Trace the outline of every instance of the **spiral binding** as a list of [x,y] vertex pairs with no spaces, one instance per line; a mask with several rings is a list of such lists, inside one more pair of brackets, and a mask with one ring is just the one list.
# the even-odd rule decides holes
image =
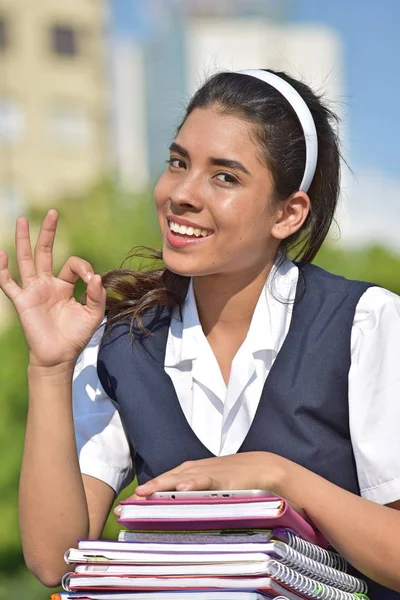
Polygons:
[[346,560],[342,556],[335,552],[324,549],[303,539],[288,530],[286,533],[288,545],[295,550],[317,562],[321,563],[338,570],[342,572],[347,572],[348,565]]
[[364,581],[346,573],[337,570],[329,566],[320,563],[302,554],[293,548],[282,542],[276,541],[275,545],[280,555],[279,562],[287,566],[295,569],[299,572],[319,582],[334,586],[348,592],[357,593],[367,593],[367,585]]
[[268,575],[276,580],[276,581],[285,585],[293,591],[297,591],[301,594],[305,595],[311,599],[320,600],[359,600],[359,594],[347,592],[313,580],[277,561],[271,560],[268,566]]

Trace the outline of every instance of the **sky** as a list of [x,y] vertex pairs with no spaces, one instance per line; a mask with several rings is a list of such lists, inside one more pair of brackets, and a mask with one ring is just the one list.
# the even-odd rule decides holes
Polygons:
[[[378,169],[394,176],[400,176],[400,154],[398,148],[400,140],[400,119],[398,115],[400,108],[400,37],[398,28],[400,21],[400,0],[287,0],[286,14],[291,21],[302,23],[324,23],[337,31],[342,39],[345,59],[345,80],[347,87],[343,100],[349,107],[347,126],[349,130],[351,143],[350,152],[351,161],[357,166],[361,166],[366,169]],[[111,0],[114,28],[116,32],[126,34],[142,34],[147,26],[143,4],[147,0]]]
[[346,93],[349,107],[349,123],[352,161],[368,169],[376,167],[394,176],[400,176],[400,155],[398,146],[400,139],[399,99],[400,95],[400,37],[399,33],[400,13],[400,0],[293,0],[293,16],[295,21],[304,22],[324,22],[339,32],[344,45]]
[[[349,193],[352,199],[350,220],[352,235],[357,231],[360,239],[369,239],[376,234],[387,236],[391,244],[400,249],[400,236],[397,232],[400,221],[400,151],[400,64],[400,0],[272,0],[285,6],[286,18],[293,23],[321,23],[334,29],[341,39],[343,46],[345,88],[343,99],[346,108],[347,157],[354,175],[354,186]],[[112,20],[114,31],[121,35],[144,35],[149,24],[146,20],[143,7],[147,0],[110,0],[112,8]],[[359,222],[360,210],[364,218]]]

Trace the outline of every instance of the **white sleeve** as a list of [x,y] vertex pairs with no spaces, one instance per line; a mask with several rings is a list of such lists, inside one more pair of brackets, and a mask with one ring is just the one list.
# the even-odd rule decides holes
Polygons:
[[351,339],[351,367],[349,373],[349,409],[351,437],[362,496],[380,504],[386,504],[400,499],[400,364],[400,297],[382,288],[372,287],[365,292],[358,303],[353,324]]
[[118,493],[133,480],[133,469],[130,448],[118,411],[113,401],[108,397],[100,383],[97,373],[97,359],[100,342],[104,331],[104,325],[102,325],[79,357],[76,364],[73,379],[73,412],[77,447],[81,472],[102,480],[113,488]]

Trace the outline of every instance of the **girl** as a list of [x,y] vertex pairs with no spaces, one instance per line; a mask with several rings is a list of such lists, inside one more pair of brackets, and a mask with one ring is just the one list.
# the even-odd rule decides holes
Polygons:
[[[256,70],[215,75],[194,95],[170,149],[168,164],[156,187],[154,197],[161,233],[165,270],[134,274],[117,270],[101,278],[84,259],[70,257],[57,278],[52,275],[52,250],[58,214],[50,210],[44,220],[32,258],[27,220],[17,221],[16,246],[22,288],[10,277],[5,253],[0,253],[0,285],[17,309],[29,345],[29,410],[20,491],[20,518],[23,547],[28,567],[47,585],[57,585],[64,571],[63,552],[80,538],[98,538],[117,492],[138,475],[138,497],[162,490],[268,488],[303,508],[328,539],[355,567],[381,584],[400,590],[398,535],[400,531],[399,401],[400,380],[396,360],[400,343],[400,299],[386,290],[334,276],[310,264],[329,230],[339,194],[339,151],[330,113],[308,87],[282,73]],[[79,277],[87,284],[86,305],[73,301],[73,288]],[[400,595],[372,582],[369,595],[380,600]],[[107,302],[107,332],[103,335],[107,288],[111,293]],[[302,261],[295,264],[288,259],[288,251]]]

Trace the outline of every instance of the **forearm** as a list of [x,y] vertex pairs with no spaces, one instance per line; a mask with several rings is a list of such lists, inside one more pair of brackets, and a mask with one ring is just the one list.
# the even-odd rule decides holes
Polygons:
[[68,368],[60,368],[56,371],[43,370],[28,368],[29,392],[29,404],[25,444],[21,474],[19,504],[21,534],[25,558],[28,566],[42,582],[48,585],[56,585],[66,568],[62,555],[68,547],[76,545],[77,538],[87,538],[89,531],[89,519],[86,499],[77,457],[72,414],[72,371]]
[[298,465],[285,461],[282,479],[277,492],[295,504],[302,507],[310,518],[336,549],[352,564],[363,573],[382,584],[400,591],[400,574],[398,566],[400,562],[400,511],[370,502],[344,490]]

